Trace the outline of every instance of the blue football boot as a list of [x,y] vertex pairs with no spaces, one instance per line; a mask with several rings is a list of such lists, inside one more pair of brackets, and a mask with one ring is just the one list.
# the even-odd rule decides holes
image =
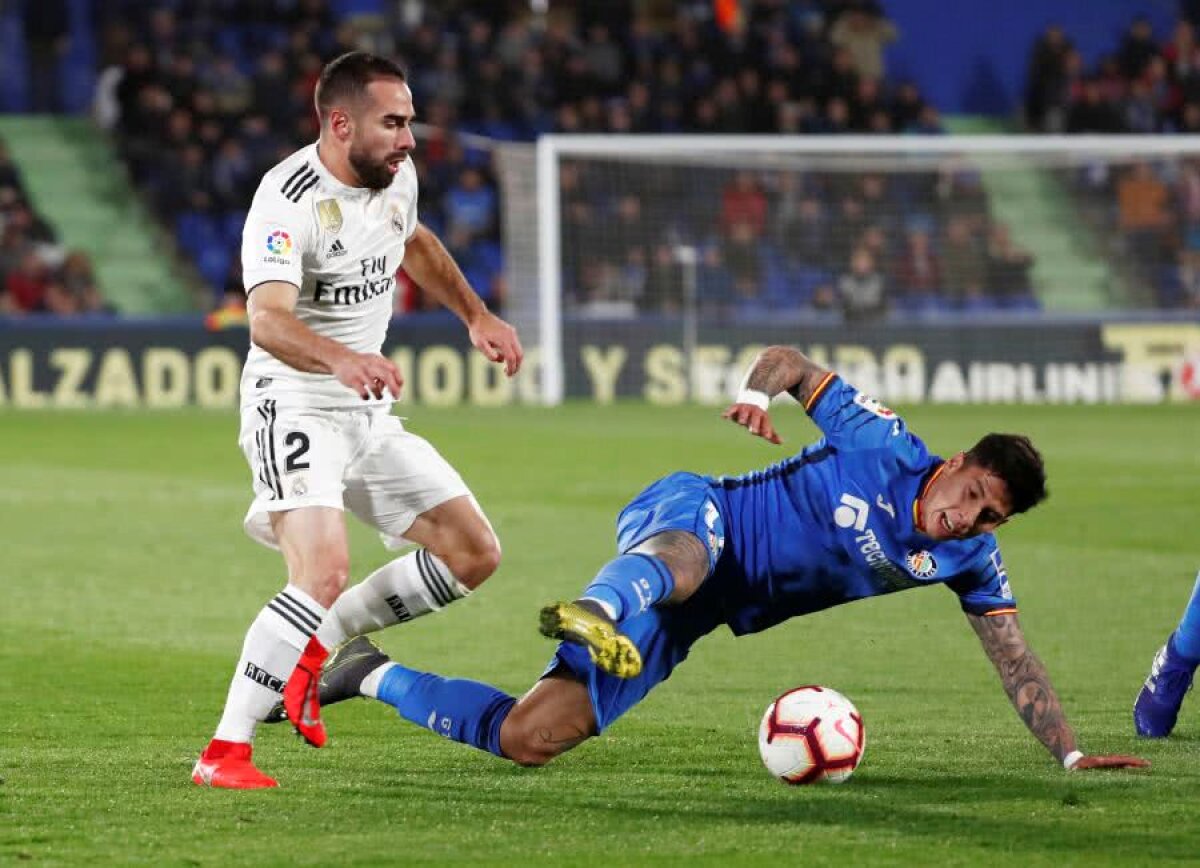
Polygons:
[[1190,690],[1198,661],[1184,657],[1176,650],[1173,633],[1169,640],[1155,655],[1149,675],[1135,701],[1133,712],[1136,733],[1141,737],[1163,738],[1169,735],[1174,728],[1185,694]]

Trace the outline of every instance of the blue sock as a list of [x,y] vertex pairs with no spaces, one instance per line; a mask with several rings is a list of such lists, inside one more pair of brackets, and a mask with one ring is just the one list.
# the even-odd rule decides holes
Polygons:
[[376,692],[378,699],[394,707],[402,717],[441,736],[487,751],[501,757],[500,736],[501,725],[515,704],[514,698],[489,685],[469,680],[445,678],[431,673],[424,673],[394,664],[383,677]]
[[602,603],[610,612],[614,621],[619,622],[643,613],[652,606],[668,598],[674,589],[674,580],[666,564],[658,558],[642,554],[625,554],[616,558],[605,565],[580,596]]
[[1200,575],[1199,573],[1189,601],[1179,625],[1174,635],[1174,647],[1183,656],[1192,660],[1200,660]]

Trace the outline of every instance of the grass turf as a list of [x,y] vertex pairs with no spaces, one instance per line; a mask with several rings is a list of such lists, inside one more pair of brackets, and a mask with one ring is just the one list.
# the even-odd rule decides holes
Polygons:
[[[1154,760],[1152,772],[1064,774],[1019,723],[951,594],[940,589],[903,593],[810,616],[737,642],[724,632],[706,638],[671,679],[605,735],[540,770],[523,770],[406,725],[384,706],[357,701],[330,710],[331,747],[311,751],[281,726],[261,731],[255,756],[284,787],[254,794],[204,790],[189,784],[190,767],[215,725],[244,629],[284,576],[278,555],[250,544],[239,528],[249,489],[231,416],[212,414],[8,414],[0,418],[4,599],[0,606],[0,863],[289,864],[420,862],[699,863],[1099,863],[1194,859],[1200,844],[1194,801],[1200,781],[1200,701],[1185,710],[1176,738],[1140,743],[1132,735],[1129,707],[1152,656],[1181,611],[1198,565],[1200,411],[1186,407],[919,407],[907,419],[935,450],[952,452],[988,429],[1025,431],[1044,448],[1050,471],[1052,499],[1000,533],[1029,641],[1047,663],[1083,746],[1094,752],[1136,752]],[[409,665],[490,681],[518,693],[540,672],[552,648],[534,632],[538,605],[573,595],[611,553],[615,512],[643,485],[671,469],[734,472],[769,463],[785,453],[733,430],[710,409],[622,406],[412,412],[411,427],[430,438],[470,481],[505,544],[505,563],[484,589],[446,612],[382,634],[381,645]],[[868,728],[867,759],[845,787],[788,788],[772,780],[757,762],[757,719],[773,695],[798,683],[826,683],[856,700]],[[353,534],[354,575],[360,577],[389,556],[359,527]],[[776,414],[788,447],[796,448],[816,435],[802,414],[790,408]]]

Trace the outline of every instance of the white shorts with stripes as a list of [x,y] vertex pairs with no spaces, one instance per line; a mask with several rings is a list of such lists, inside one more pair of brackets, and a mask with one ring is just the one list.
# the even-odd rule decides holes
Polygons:
[[271,548],[278,548],[268,513],[316,505],[349,510],[380,533],[386,545],[393,549],[407,545],[404,534],[420,514],[453,498],[472,494],[458,473],[424,438],[407,431],[388,406],[354,409],[278,408],[270,399],[242,409],[239,442],[252,471],[255,497],[243,521],[249,537]]

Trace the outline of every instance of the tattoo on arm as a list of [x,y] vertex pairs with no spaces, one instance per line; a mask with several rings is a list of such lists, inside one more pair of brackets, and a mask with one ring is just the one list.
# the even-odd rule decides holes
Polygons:
[[990,616],[968,615],[968,619],[979,637],[986,653],[996,668],[1004,688],[1022,720],[1034,736],[1060,761],[1076,748],[1075,736],[1066,719],[1042,661],[1028,648],[1015,613]]
[[771,397],[787,390],[801,405],[806,403],[828,372],[795,348],[781,346],[770,346],[761,353],[747,375],[744,387],[764,393]]

